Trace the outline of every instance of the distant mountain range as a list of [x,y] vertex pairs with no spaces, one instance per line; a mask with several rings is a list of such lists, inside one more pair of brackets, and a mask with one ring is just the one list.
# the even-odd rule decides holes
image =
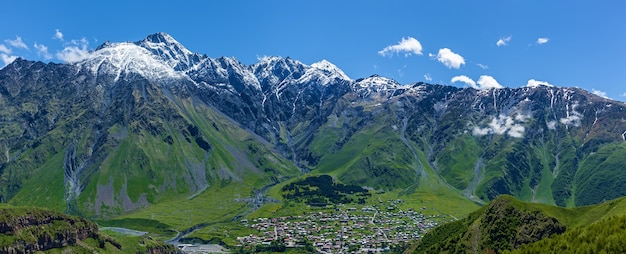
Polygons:
[[487,202],[501,194],[510,194],[522,200],[564,206],[578,206],[592,204],[626,195],[626,107],[624,103],[599,97],[581,89],[546,86],[481,90],[423,83],[403,84],[378,75],[353,80],[337,67],[325,60],[309,65],[290,58],[266,57],[251,65],[245,65],[233,58],[213,58],[190,51],[166,33],[156,33],[139,42],[106,42],[78,62],[64,64],[46,63],[17,59],[0,71],[0,146],[4,155],[0,165],[0,201],[14,204],[42,206],[92,217],[110,217],[171,200],[191,198],[207,190],[237,185],[248,191],[258,191],[304,173],[329,174],[341,182],[384,191],[400,191],[402,195],[444,188],[455,195],[480,203]]

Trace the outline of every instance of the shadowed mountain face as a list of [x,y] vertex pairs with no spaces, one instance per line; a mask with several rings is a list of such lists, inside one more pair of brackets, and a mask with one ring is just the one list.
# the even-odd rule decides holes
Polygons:
[[290,58],[267,57],[248,67],[233,58],[213,58],[191,52],[167,34],[157,33],[135,43],[105,43],[81,61],[65,64],[47,64],[18,59],[0,71],[0,147],[3,152],[0,168],[0,199],[4,202],[40,205],[96,216],[107,216],[124,213],[167,200],[190,197],[207,189],[233,184],[258,189],[309,171],[334,174],[341,182],[385,190],[402,190],[406,193],[431,186],[450,186],[469,199],[486,202],[500,194],[511,194],[523,200],[568,206],[592,204],[624,195],[626,191],[626,109],[625,103],[600,98],[581,89],[540,86],[511,89],[478,90],[420,83],[404,85],[378,75],[354,80],[326,60],[309,65]]

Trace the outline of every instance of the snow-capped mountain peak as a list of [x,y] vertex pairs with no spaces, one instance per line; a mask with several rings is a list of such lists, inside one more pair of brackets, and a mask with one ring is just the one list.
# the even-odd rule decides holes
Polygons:
[[148,36],[144,40],[134,43],[145,48],[160,58],[177,71],[186,71],[201,61],[202,56],[196,53],[191,52],[167,33],[160,32],[160,33],[153,34]]
[[324,86],[334,82],[341,81],[352,81],[343,71],[333,64],[325,60],[323,60],[310,65],[312,66],[307,66],[305,73],[296,81],[299,83],[305,83],[314,82],[320,85]]
[[372,76],[365,78],[356,80],[356,86],[362,88],[373,88],[373,87],[385,89],[394,89],[403,86],[396,81],[382,76],[376,75],[372,75]]
[[345,80],[351,80],[344,72],[335,65],[328,61],[324,59],[320,61],[312,64],[311,67],[324,71],[326,74],[330,74],[333,77],[339,78]]
[[303,75],[307,66],[300,62],[289,57],[285,58],[273,56],[267,56],[262,58],[256,63],[251,66],[253,72],[264,87],[274,87],[281,83],[285,82],[290,83]]
[[[292,59],[288,57],[286,58],[274,56],[266,56],[259,59],[259,61],[251,66],[253,70],[257,71],[261,71],[261,69],[266,69],[270,72],[259,72],[260,76],[263,77],[266,75],[277,74],[290,74],[294,72],[298,72],[304,69],[305,65],[299,61]],[[277,75],[280,76],[285,76],[283,75]]]
[[259,58],[257,63],[253,65],[262,65],[267,66],[272,64],[273,63],[280,62],[286,59],[278,56],[264,56],[260,58]]
[[147,36],[145,40],[143,41],[147,43],[160,44],[171,45],[171,46],[180,48],[183,53],[188,54],[192,54],[192,52],[188,50],[177,41],[170,35],[166,33],[160,32]]

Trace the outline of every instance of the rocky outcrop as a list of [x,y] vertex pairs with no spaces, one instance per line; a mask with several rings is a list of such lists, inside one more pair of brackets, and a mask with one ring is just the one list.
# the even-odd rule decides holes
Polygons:
[[93,238],[104,245],[107,241],[116,246],[120,246],[112,240],[98,235],[98,226],[94,223],[82,218],[70,216],[46,210],[29,208],[2,208],[0,211],[0,253],[31,253],[69,246],[73,246],[88,238]]
[[99,232],[98,225],[84,218],[62,214],[57,212],[35,208],[28,208],[6,207],[0,209],[0,253],[16,254],[33,253],[55,249],[69,250],[69,253],[81,253],[90,252],[97,253],[108,252],[112,250],[119,251],[123,253],[131,252],[155,254],[183,253],[173,245],[153,240],[149,237],[136,239],[139,242],[126,241],[124,246],[116,240]]

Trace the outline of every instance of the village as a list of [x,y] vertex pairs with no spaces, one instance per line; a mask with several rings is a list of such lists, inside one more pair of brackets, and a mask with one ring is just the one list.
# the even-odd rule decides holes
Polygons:
[[399,201],[392,201],[386,206],[378,207],[374,205],[370,206],[364,206],[359,208],[340,204],[332,209],[324,209],[301,215],[272,218],[257,218],[250,221],[246,220],[241,221],[245,226],[255,229],[257,233],[237,238],[240,248],[251,249],[259,245],[266,246],[280,244],[288,248],[311,246],[319,253],[370,253],[385,252],[420,238],[430,229],[440,224],[445,216],[424,215],[419,211],[411,209],[404,211],[396,207]]

